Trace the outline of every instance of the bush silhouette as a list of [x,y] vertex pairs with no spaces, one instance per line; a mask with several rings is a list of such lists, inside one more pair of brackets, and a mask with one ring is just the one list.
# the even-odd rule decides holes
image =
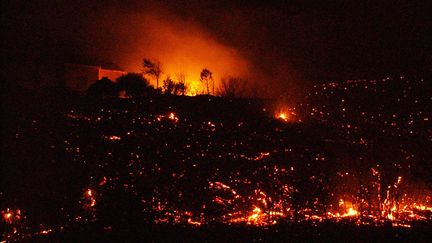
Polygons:
[[175,90],[175,84],[173,80],[168,76],[163,82],[163,89],[165,94],[173,94]]
[[149,84],[148,80],[145,79],[141,74],[137,73],[129,73],[127,74],[122,76],[117,79],[117,84],[119,91],[123,90],[125,91],[127,96],[131,97],[135,97],[146,96],[154,93],[156,91]]
[[105,77],[103,77],[103,78],[97,81],[89,87],[87,93],[89,96],[105,98],[113,97],[117,97],[119,91],[117,86],[114,82],[109,79]]

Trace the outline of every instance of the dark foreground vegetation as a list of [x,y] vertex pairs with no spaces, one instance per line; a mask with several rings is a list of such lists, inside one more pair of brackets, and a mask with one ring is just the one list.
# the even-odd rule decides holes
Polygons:
[[[323,241],[332,240],[349,241],[426,240],[431,237],[431,189],[432,167],[430,163],[432,134],[430,123],[432,119],[430,88],[422,78],[397,78],[393,79],[354,81],[316,86],[296,109],[265,100],[253,99],[233,99],[209,96],[194,97],[152,94],[145,97],[124,99],[77,96],[60,89],[37,95],[13,84],[2,84],[2,125],[0,201],[2,237],[8,240],[83,241],[207,240],[212,241],[230,240]],[[290,108],[288,119],[278,119],[278,111]]]

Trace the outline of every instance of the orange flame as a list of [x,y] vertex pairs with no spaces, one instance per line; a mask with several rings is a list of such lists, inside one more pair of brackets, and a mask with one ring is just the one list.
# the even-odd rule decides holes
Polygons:
[[297,113],[295,112],[295,108],[281,107],[283,108],[276,109],[275,116],[276,119],[286,122],[300,122],[299,118],[298,120],[297,117]]

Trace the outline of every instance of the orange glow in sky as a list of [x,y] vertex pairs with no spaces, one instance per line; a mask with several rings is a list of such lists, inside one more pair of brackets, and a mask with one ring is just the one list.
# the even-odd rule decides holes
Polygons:
[[[184,73],[185,77],[188,95],[201,94],[204,88],[200,81],[200,73],[203,68],[208,68],[213,74],[213,78],[215,81],[215,91],[217,91],[221,78],[228,75],[233,76],[247,76],[249,73],[249,64],[247,60],[239,54],[237,50],[228,46],[222,44],[205,31],[199,25],[192,21],[180,19],[172,20],[166,20],[158,16],[132,14],[126,19],[119,18],[112,30],[122,36],[127,36],[123,42],[125,42],[120,49],[125,49],[118,54],[119,65],[129,72],[141,72],[143,58],[157,59],[162,63],[163,73],[159,81],[161,86],[162,82],[168,75],[177,82],[176,73]],[[156,81],[148,77],[151,84],[156,86]]]

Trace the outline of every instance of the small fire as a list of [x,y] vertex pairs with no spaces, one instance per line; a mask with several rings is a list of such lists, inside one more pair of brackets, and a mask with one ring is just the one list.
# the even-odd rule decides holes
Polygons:
[[275,118],[282,121],[286,122],[301,121],[297,118],[297,114],[295,111],[295,107],[294,109],[288,108],[279,108],[281,109],[277,109],[275,113]]
[[52,232],[52,229],[48,229],[40,231],[40,234],[44,234],[44,235],[48,234]]
[[87,207],[91,208],[95,206],[96,204],[96,200],[94,191],[91,189],[86,189],[84,195],[85,202],[84,206]]
[[350,216],[356,216],[358,215],[358,211],[356,210],[351,207],[350,207],[345,215],[342,216],[352,217]]
[[424,211],[428,211],[432,212],[432,207],[428,207],[424,205],[415,205],[414,207],[418,210]]
[[176,116],[176,114],[172,112],[170,112],[168,116],[168,120],[169,119],[173,121],[176,122],[180,119]]
[[190,218],[189,217],[187,221],[188,223],[189,224],[197,226],[201,226],[202,223],[197,221],[195,221]]
[[198,81],[189,81],[185,83],[187,83],[187,87],[186,94],[188,96],[193,96],[198,95],[204,93],[204,89],[203,84]]
[[179,121],[179,119],[175,113],[173,112],[169,112],[169,113],[165,115],[161,114],[160,115],[156,115],[156,119],[159,123],[160,122],[164,120],[170,120],[174,122],[175,123]]
[[288,121],[288,114],[284,113],[279,113],[277,116],[277,118],[282,120],[286,122]]
[[8,213],[6,213],[3,215],[4,219],[6,222],[10,222],[12,215],[9,211]]
[[19,221],[21,218],[21,211],[18,209],[14,211],[8,208],[4,211],[2,211],[3,220],[8,224],[13,224],[15,222]]
[[121,137],[113,135],[111,136],[109,136],[108,139],[112,141],[116,141],[121,140]]
[[93,194],[91,189],[88,189],[87,191],[87,195],[90,197],[92,197],[92,193]]
[[252,223],[251,222],[257,223],[257,221],[260,215],[261,215],[261,211],[262,211],[259,207],[255,207],[253,210],[253,214],[248,217],[248,223]]
[[355,217],[359,216],[359,212],[353,207],[352,203],[344,201],[343,199],[340,199],[338,202],[340,208],[344,208],[346,210],[343,210],[342,214],[339,212],[335,213],[329,212],[326,214],[331,218],[342,218],[351,217]]
[[267,215],[267,214],[262,212],[262,209],[256,206],[254,206],[254,208],[251,213],[247,216],[243,216],[231,218],[229,221],[231,223],[245,223],[249,225],[260,226],[267,225],[268,223],[266,219]]

